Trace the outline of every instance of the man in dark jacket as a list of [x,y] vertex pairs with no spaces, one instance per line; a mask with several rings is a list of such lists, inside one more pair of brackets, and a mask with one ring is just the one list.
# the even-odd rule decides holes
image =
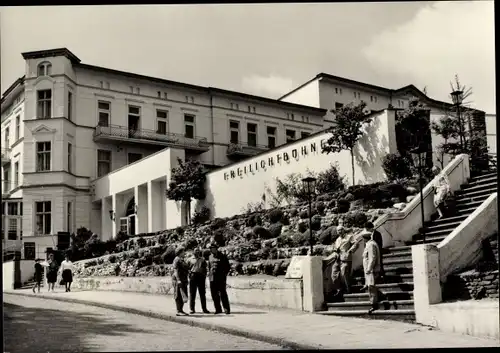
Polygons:
[[226,314],[230,314],[230,305],[226,289],[227,277],[230,270],[230,266],[229,261],[225,255],[219,251],[216,242],[210,244],[210,249],[211,253],[208,262],[208,267],[210,286],[211,294],[214,304],[215,310],[215,314],[219,314],[222,313],[221,302]]
[[383,239],[381,233],[374,229],[374,226],[372,222],[366,222],[364,227],[367,232],[372,233],[372,240],[377,244],[380,251],[379,252],[379,258],[380,270],[379,274],[380,278],[384,277],[383,258],[382,254],[383,252]]
[[195,313],[195,304],[196,294],[197,290],[199,293],[202,310],[204,313],[208,314],[209,312],[206,307],[206,287],[207,267],[207,263],[200,249],[196,249],[194,252],[195,260],[190,270],[190,309],[190,313]]

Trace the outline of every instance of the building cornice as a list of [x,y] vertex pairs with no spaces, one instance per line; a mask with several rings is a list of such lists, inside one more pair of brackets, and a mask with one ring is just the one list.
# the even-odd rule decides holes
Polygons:
[[36,51],[26,52],[22,53],[22,55],[25,60],[30,59],[45,58],[50,57],[63,56],[67,58],[74,64],[80,63],[81,61],[79,58],[66,48],[55,48],[57,49],[52,49]]

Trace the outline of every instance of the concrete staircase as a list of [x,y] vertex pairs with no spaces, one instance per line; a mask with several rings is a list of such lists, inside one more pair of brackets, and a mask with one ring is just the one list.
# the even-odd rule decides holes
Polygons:
[[[369,315],[368,311],[370,307],[368,293],[360,291],[365,282],[362,270],[355,271],[353,275],[353,285],[350,294],[345,294],[343,302],[326,303],[327,310],[318,313],[326,315],[349,316],[384,319],[389,319],[401,321],[414,321],[415,317],[413,297],[413,283],[411,245],[426,243],[439,243],[448,235],[493,193],[497,191],[498,173],[492,171],[473,177],[454,194],[454,206],[450,213],[454,216],[447,216],[438,220],[436,214],[425,225],[425,240],[418,234],[414,236],[414,241],[407,245],[386,249],[383,258],[385,277],[382,283],[378,286],[383,295],[384,299],[380,304],[380,309]],[[492,242],[492,247],[496,248],[498,243]],[[495,254],[498,262],[498,251]]]

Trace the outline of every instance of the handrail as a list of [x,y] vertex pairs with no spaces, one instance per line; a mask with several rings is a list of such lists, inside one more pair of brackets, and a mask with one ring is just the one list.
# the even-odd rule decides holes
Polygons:
[[135,138],[154,141],[159,141],[174,144],[186,145],[196,147],[203,147],[208,146],[208,139],[205,137],[197,137],[191,138],[187,137],[182,134],[169,132],[161,133],[157,131],[149,129],[129,129],[128,127],[119,125],[96,125],[94,133],[94,137],[103,136],[111,136],[131,138]]
[[[406,206],[401,212],[392,213],[383,215],[374,222],[375,230],[381,227],[387,222],[393,220],[402,220],[407,218],[420,204],[420,197],[414,197]],[[464,160],[469,158],[467,154],[462,154],[457,156],[443,169],[442,173],[444,173],[448,176],[452,174],[464,161]],[[425,200],[428,196],[432,194],[433,188],[437,179],[437,175],[424,187],[423,192],[423,199]]]

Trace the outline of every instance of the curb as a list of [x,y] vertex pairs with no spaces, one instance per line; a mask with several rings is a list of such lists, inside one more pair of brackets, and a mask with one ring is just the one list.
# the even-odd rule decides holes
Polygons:
[[245,338],[251,339],[276,345],[293,350],[317,350],[324,349],[317,346],[293,342],[286,339],[281,338],[250,331],[245,331],[241,329],[218,325],[194,320],[187,317],[179,317],[174,315],[164,314],[160,314],[148,311],[114,305],[110,304],[106,304],[84,300],[68,298],[59,298],[34,295],[25,293],[3,292],[7,294],[26,297],[33,297],[57,301],[87,305],[144,316],[190,326],[228,334]]

